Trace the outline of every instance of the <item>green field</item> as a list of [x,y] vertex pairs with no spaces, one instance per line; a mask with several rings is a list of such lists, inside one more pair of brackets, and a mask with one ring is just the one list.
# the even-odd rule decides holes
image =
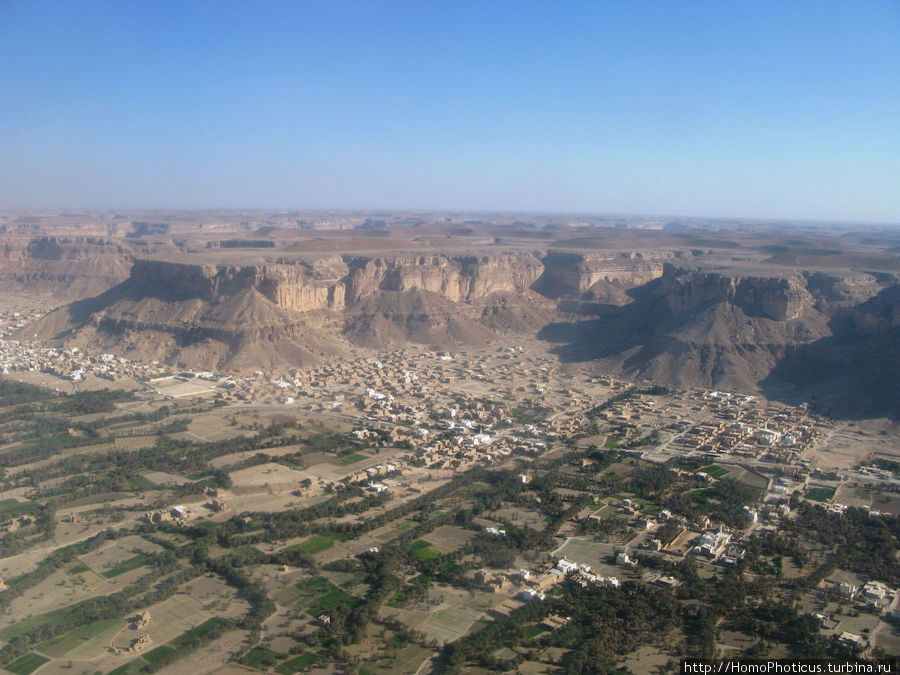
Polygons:
[[832,488],[816,487],[807,491],[806,498],[813,501],[825,501],[833,497],[836,489]]
[[346,466],[369,458],[368,456],[356,453],[350,455],[341,457],[336,459],[333,463],[337,464],[341,466]]
[[89,601],[84,601],[63,608],[22,620],[5,628],[0,631],[0,640],[7,642],[14,638],[24,635],[34,629],[40,627],[46,627],[50,628],[62,625],[70,625],[73,623],[72,618],[77,613],[80,606]]
[[104,578],[113,578],[125,573],[146,565],[150,562],[151,558],[148,554],[142,553],[134,557],[124,561],[118,565],[101,573]]
[[322,577],[315,577],[296,584],[296,588],[303,592],[303,596],[296,600],[305,611],[312,616],[317,616],[322,613],[332,611],[335,607],[343,605],[353,606],[358,602],[356,598],[348,594],[330,581]]
[[81,563],[77,563],[68,569],[67,571],[69,574],[76,575],[89,571],[89,567]]
[[729,473],[729,470],[717,465],[713,464],[698,470],[699,473],[704,473],[715,478],[719,478]]
[[282,675],[292,675],[297,672],[307,669],[319,661],[318,655],[311,653],[304,653],[289,660],[276,667],[275,670]]
[[28,675],[44,664],[47,663],[50,659],[32,652],[14,661],[10,664],[5,666],[5,670],[20,675]]
[[411,555],[422,560],[431,560],[440,557],[440,553],[431,549],[431,544],[421,540],[416,540],[410,545],[409,549]]
[[127,663],[109,672],[108,675],[139,675],[147,664],[143,659],[139,658]]
[[168,646],[164,645],[151,650],[141,657],[151,665],[166,658],[171,654],[175,652],[175,650]]
[[307,608],[307,612],[316,615],[333,611],[336,607],[343,606],[354,606],[358,601],[356,598],[348,594],[339,588],[338,587],[319,597],[311,604]]
[[332,546],[334,542],[331,538],[316,533],[304,541],[281,550],[285,552],[292,551],[301,551],[311,555],[326,550]]
[[315,594],[320,593],[335,587],[332,583],[323,577],[313,577],[313,578],[297,583],[296,587],[301,590],[306,592]]
[[284,655],[272,651],[258,646],[253,648],[239,660],[239,663],[257,669],[266,669],[278,662]]
[[210,633],[224,626],[227,622],[222,618],[214,617],[175,638],[171,641],[171,645],[176,649],[187,647],[196,640],[204,638]]
[[37,510],[37,505],[30,502],[21,502],[15,499],[5,499],[0,501],[0,516],[7,516],[31,513]]
[[529,625],[524,628],[524,632],[527,638],[532,638],[547,631],[543,627],[536,625]]
[[192,523],[193,527],[203,530],[214,530],[218,525],[216,522],[207,520],[197,520]]
[[55,658],[60,658],[79,647],[87,647],[89,651],[102,651],[104,645],[125,625],[121,619],[107,619],[80,626],[67,632],[60,636],[38,645],[37,649],[41,652]]

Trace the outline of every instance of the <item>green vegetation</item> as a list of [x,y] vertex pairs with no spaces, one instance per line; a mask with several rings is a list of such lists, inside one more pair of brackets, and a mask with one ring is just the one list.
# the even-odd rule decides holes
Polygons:
[[836,490],[833,488],[818,487],[807,490],[806,498],[813,501],[823,502],[833,498]]
[[883,458],[876,458],[870,463],[877,467],[891,472],[896,475],[900,475],[900,462]]
[[347,466],[369,458],[368,456],[357,453],[346,455],[338,458],[332,463],[342,466]]
[[127,663],[111,671],[107,675],[141,675],[144,671],[148,663],[141,658],[138,658]]
[[537,405],[529,406],[517,406],[510,411],[510,417],[516,424],[538,424],[544,422],[553,411],[549,408]]
[[[0,663],[31,672],[49,658],[78,660],[106,644],[127,617],[186,591],[244,612],[232,620],[210,619],[120,667],[116,672],[145,674],[165,668],[230,629],[240,629],[245,646],[231,657],[250,667],[286,675],[314,667],[340,672],[409,672],[435,650],[434,641],[454,640],[439,650],[439,672],[555,670],[574,673],[613,672],[622,666],[622,656],[640,647],[699,657],[714,655],[718,631],[745,648],[742,656],[822,656],[839,652],[799,608],[827,600],[831,582],[817,585],[836,569],[900,584],[900,522],[851,508],[839,519],[813,503],[814,489],[776,532],[764,527],[747,533],[743,507],[757,503],[763,492],[733,478],[748,475],[746,470],[682,459],[662,466],[624,451],[654,439],[636,426],[610,424],[596,415],[590,436],[609,436],[608,447],[573,448],[578,431],[553,444],[553,452],[510,458],[510,464],[471,468],[425,488],[423,494],[396,499],[337,481],[300,508],[255,512],[242,509],[185,525],[168,522],[111,527],[99,536],[51,551],[32,571],[7,580],[9,587],[0,597],[0,610],[27,593],[90,591],[85,554],[123,536],[105,576],[119,589],[0,630]],[[284,412],[222,412],[222,419],[200,417],[194,427],[199,434],[219,423],[226,434],[229,418],[248,435],[205,443],[171,435],[187,425],[187,408],[71,419],[76,412],[115,409],[118,394],[80,397],[53,396],[31,402],[15,416],[0,412],[0,436],[28,442],[6,448],[4,489],[30,489],[33,502],[0,501],[0,516],[28,512],[33,518],[2,538],[0,553],[27,551],[53,534],[56,507],[96,503],[84,519],[112,524],[127,511],[115,506],[123,495],[141,492],[139,512],[193,499],[205,487],[229,487],[231,478],[215,459],[240,452],[241,462],[226,465],[229,471],[274,461],[308,467],[311,452],[328,454],[335,478],[395,440],[380,434],[358,441],[319,426],[302,428]],[[565,545],[571,558],[594,565],[633,537],[635,514],[596,501],[612,496],[631,499],[641,517],[669,510],[675,515],[652,534],[667,544],[683,533],[683,524],[704,517],[744,531],[734,536],[746,557],[730,567],[635,549],[641,570],[677,579],[677,589],[657,587],[624,571],[620,588],[561,581],[539,599],[506,614],[484,614],[483,587],[472,579],[474,569],[517,569],[519,560],[534,571],[573,529],[579,535]],[[127,437],[138,427],[156,438],[121,450],[58,453],[59,449],[107,443],[111,431]],[[387,616],[384,605],[434,612],[420,633]],[[186,486],[152,486],[141,474],[151,470],[196,478]],[[526,402],[508,414],[518,422],[537,422],[555,412]],[[339,554],[335,543],[352,540],[379,547],[357,555]],[[643,393],[631,388],[590,412]],[[477,410],[490,412],[511,404],[484,399]],[[551,617],[573,617],[555,630],[542,628]],[[157,553],[141,553],[136,537],[152,542]],[[178,600],[179,616],[193,616],[196,607]],[[671,470],[675,466],[702,471],[718,480]],[[485,524],[504,528],[506,536],[489,536]],[[472,412],[471,399],[459,394],[459,409]],[[307,616],[329,618],[297,630]],[[879,492],[873,509],[894,497]],[[177,424],[155,424],[174,414]],[[326,550],[327,564],[313,557]],[[586,517],[605,508],[602,519]],[[267,415],[281,421],[264,426]],[[262,625],[277,610],[279,619]]]
[[699,473],[704,473],[714,478],[720,478],[725,475],[729,473],[729,470],[717,465],[713,464],[698,470]]
[[297,583],[296,587],[308,593],[320,593],[335,587],[332,583],[323,577],[316,577]]
[[307,613],[316,615],[322,613],[329,613],[342,606],[351,607],[358,603],[358,599],[348,594],[338,587],[317,598],[314,602],[307,607]]
[[181,649],[195,645],[195,644],[219,633],[228,625],[227,621],[218,617],[214,617],[173,639],[170,644],[177,649]]
[[0,407],[15,406],[19,406],[23,404],[36,403],[52,398],[58,395],[44,388],[0,377]]
[[239,659],[239,663],[255,669],[267,669],[274,665],[283,658],[283,655],[262,647],[256,646]]
[[282,675],[290,675],[307,669],[314,665],[319,661],[319,657],[315,654],[306,652],[283,663],[275,668],[276,672]]
[[115,408],[115,402],[134,400],[134,392],[122,390],[114,390],[104,389],[95,391],[80,391],[64,397],[54,408],[55,412],[73,416],[77,416],[105,412],[112,412]]
[[49,661],[50,659],[34,653],[30,653],[5,666],[5,670],[9,671],[18,675],[28,675]]
[[77,615],[80,609],[85,602],[75,604],[26,619],[17,622],[0,630],[0,640],[9,641],[17,637],[21,637],[35,628],[39,628],[57,626],[64,626],[70,621],[72,617]]
[[531,625],[524,628],[524,634],[526,638],[532,638],[545,632],[547,630],[538,625]]
[[110,431],[118,431],[132,428],[144,425],[146,423],[142,420],[132,420],[134,421],[125,422],[111,425],[106,428]]
[[333,540],[326,536],[319,534],[315,534],[304,541],[281,550],[285,552],[300,551],[312,555],[328,549],[334,544]]
[[146,565],[151,561],[151,557],[147,554],[142,553],[124,561],[111,569],[102,572],[102,576],[106,578],[113,578],[130,571],[137,569]]
[[8,499],[0,500],[0,516],[5,516],[9,517],[14,516],[32,514],[39,510],[39,506],[31,502],[21,502],[15,499]]
[[157,647],[142,655],[142,658],[148,663],[152,665],[159,662],[170,658],[176,651],[169,646],[163,645],[158,647]]
[[411,555],[421,560],[432,560],[441,557],[439,553],[431,549],[431,543],[420,540],[412,542],[409,548]]
[[37,649],[41,652],[56,658],[60,658],[66,655],[71,650],[96,637],[107,634],[111,637],[125,624],[121,619],[107,619],[80,626],[58,637],[38,645]]

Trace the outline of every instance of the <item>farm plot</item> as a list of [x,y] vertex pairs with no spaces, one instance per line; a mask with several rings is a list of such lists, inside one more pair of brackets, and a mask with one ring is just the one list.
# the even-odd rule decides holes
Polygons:
[[236,618],[244,614],[249,608],[247,601],[238,597],[234,588],[226,584],[224,580],[219,577],[200,576],[192,580],[180,588],[181,592],[200,604],[203,608],[220,618]]
[[415,528],[419,524],[414,521],[403,521],[398,524],[394,522],[377,529],[371,533],[372,538],[382,543],[386,543],[399,536]]
[[66,657],[74,660],[91,660],[104,653],[115,636],[125,628],[125,622],[121,619],[108,619],[81,626],[47,642],[38,645],[37,650],[43,654],[56,658]]
[[412,556],[421,560],[430,560],[438,558],[441,554],[430,546],[432,546],[429,542],[422,540],[418,540],[411,543],[409,549],[410,553]]
[[151,616],[151,621],[146,627],[136,631],[128,628],[119,633],[114,642],[116,647],[126,647],[140,633],[147,633],[152,640],[151,645],[158,646],[164,644],[194,629],[213,617],[211,613],[205,609],[194,599],[184,594],[179,593],[161,602],[147,608]]
[[433,549],[441,553],[449,553],[467,544],[476,536],[475,532],[460,527],[447,525],[439,527],[430,533],[422,537],[422,541],[425,541],[431,544]]
[[302,551],[308,554],[313,555],[329,548],[335,543],[330,537],[319,534],[314,534],[303,541],[289,546],[283,549],[282,552]]
[[419,628],[429,640],[435,640],[442,644],[454,641],[465,634],[476,620],[482,615],[481,611],[465,607],[459,607],[439,611],[433,614],[426,623]]
[[243,436],[250,436],[255,432],[240,429],[239,425],[232,426],[220,410],[211,412],[191,415],[191,421],[188,426],[188,431],[194,440],[201,438],[210,441],[218,441]]
[[297,605],[303,608],[305,612],[311,616],[315,617],[322,613],[329,613],[339,606],[354,606],[359,600],[350,595],[324,577],[314,577],[296,584],[296,588],[300,591],[300,595],[296,601]]
[[316,654],[308,652],[292,658],[275,668],[275,671],[281,675],[292,675],[295,673],[305,671],[318,662],[319,658]]
[[32,652],[16,660],[5,667],[5,670],[20,675],[28,675],[49,661],[49,659]]
[[130,571],[146,566],[151,561],[151,557],[147,554],[143,553],[137,555],[123,561],[114,567],[101,573],[104,578],[113,578]]
[[[112,543],[96,551],[80,556],[79,560],[93,571],[107,578],[114,578],[126,572],[140,567],[134,559],[143,554],[155,553],[161,551],[160,547],[138,536],[129,536]],[[120,568],[127,563],[128,570]]]
[[[13,599],[9,606],[10,613],[0,617],[0,635],[7,630],[2,627],[11,624],[11,628],[26,621],[31,617],[54,614],[59,608],[72,606],[98,595],[103,595],[121,590],[128,585],[131,575],[124,574],[114,578],[107,579],[90,570],[84,570],[72,574],[66,567],[55,571],[37,585],[25,591],[20,597]],[[71,565],[71,569],[81,570],[83,564],[76,559]],[[135,575],[142,574],[136,571]]]
[[526,526],[540,531],[544,529],[546,525],[546,519],[544,515],[537,510],[533,509],[516,506],[499,508],[492,512],[490,516],[492,520],[500,522],[502,528],[502,523],[507,523],[518,526]]
[[235,471],[230,474],[233,483],[232,490],[237,491],[241,489],[285,486],[294,487],[307,477],[305,473],[291,469],[281,464],[275,463],[267,463]]
[[189,479],[178,474],[159,471],[146,471],[141,474],[143,478],[158,486],[174,486],[183,484],[189,482]]
[[214,458],[209,462],[212,467],[217,468],[225,468],[241,462],[250,459],[256,455],[262,453],[270,457],[279,457],[285,455],[294,454],[302,451],[304,446],[298,445],[287,445],[275,448],[267,448],[263,450],[250,450],[231,453]]

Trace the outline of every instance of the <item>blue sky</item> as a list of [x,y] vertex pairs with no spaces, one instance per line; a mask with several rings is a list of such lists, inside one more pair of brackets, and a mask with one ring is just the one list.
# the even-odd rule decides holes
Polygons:
[[314,1],[268,2],[0,0],[0,208],[152,207],[432,208],[900,221],[900,1],[673,2]]

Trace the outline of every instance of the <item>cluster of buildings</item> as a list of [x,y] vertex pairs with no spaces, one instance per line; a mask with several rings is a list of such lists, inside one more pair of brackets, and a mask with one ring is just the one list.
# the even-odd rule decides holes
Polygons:
[[807,405],[768,407],[761,406],[755,397],[715,391],[700,395],[695,395],[696,403],[693,407],[695,412],[710,411],[705,420],[693,426],[675,442],[682,448],[701,452],[731,456],[737,459],[757,459],[785,464],[803,463],[801,456],[827,428],[827,421],[811,414]]
[[17,371],[42,372],[77,383],[94,376],[112,381],[126,377],[142,378],[147,377],[157,369],[110,354],[91,355],[75,347],[68,348],[36,347],[32,343],[13,340],[0,340],[0,374],[10,375]]
[[40,318],[43,314],[43,310],[34,309],[30,311],[5,309],[0,311],[0,340],[6,339],[12,334],[27,325],[27,324]]

